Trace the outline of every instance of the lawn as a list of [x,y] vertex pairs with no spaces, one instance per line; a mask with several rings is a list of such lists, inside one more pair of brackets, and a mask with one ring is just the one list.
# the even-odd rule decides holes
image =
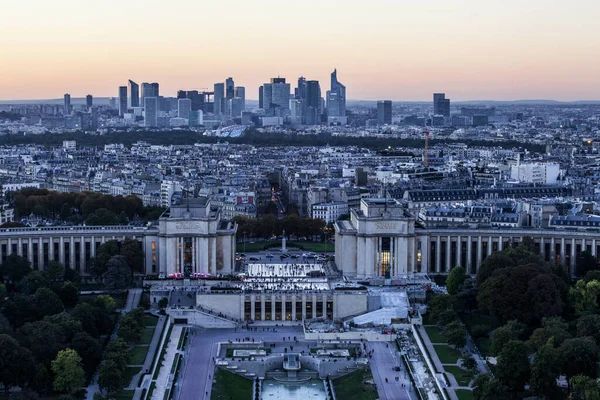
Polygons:
[[448,341],[447,340],[441,329],[435,326],[425,326],[425,329],[432,343],[445,343]]
[[243,377],[221,369],[218,367],[214,375],[211,393],[211,400],[228,400],[232,399],[241,400],[248,400],[252,399],[252,381]]
[[[491,316],[483,315],[476,313],[469,314],[461,313],[460,318],[465,325],[468,331],[471,332],[472,327],[476,325],[486,325],[490,327],[490,332],[497,328],[497,327],[501,326],[501,322],[498,318]],[[483,337],[473,338],[474,341],[481,354],[485,357],[489,354],[490,338],[486,336],[487,337]]]
[[150,344],[151,341],[154,333],[155,328],[143,328],[141,332],[141,336],[140,340],[137,344]]
[[472,379],[473,379],[473,375],[468,372],[457,366],[443,366],[447,373],[451,373],[455,378],[459,386],[468,386]]
[[158,317],[156,317],[152,315],[146,314],[144,317],[144,326],[149,327],[151,326],[154,327],[157,325],[158,321]]
[[125,383],[125,387],[129,386],[130,383],[134,376],[141,371],[141,367],[126,367],[124,372],[123,375],[123,382]]
[[333,380],[333,384],[336,396],[337,399],[352,400],[374,400],[378,399],[378,395],[377,390],[374,384],[370,369],[363,370],[358,370],[339,378]]
[[462,355],[460,351],[454,349],[447,345],[434,345],[435,350],[442,364],[456,364],[458,360]]
[[459,400],[472,400],[473,398],[472,391],[465,389],[456,389],[455,392]]
[[129,361],[129,364],[134,365],[143,365],[148,351],[149,350],[149,346],[135,346],[132,350],[132,355]]
[[122,392],[115,396],[115,399],[118,400],[129,400],[133,399],[135,391],[136,390],[123,390]]

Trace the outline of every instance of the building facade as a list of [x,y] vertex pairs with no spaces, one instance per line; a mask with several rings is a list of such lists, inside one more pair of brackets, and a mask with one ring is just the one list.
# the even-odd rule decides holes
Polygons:
[[362,199],[360,210],[350,210],[350,220],[335,222],[336,237],[335,242],[336,264],[346,277],[369,278],[398,279],[414,273],[426,273],[447,274],[456,265],[464,266],[468,273],[476,275],[479,265],[491,254],[522,242],[526,238],[532,238],[536,250],[547,262],[563,265],[572,275],[575,271],[576,258],[585,250],[596,257],[600,252],[600,238],[598,234],[599,226],[587,220],[566,224],[556,222],[551,229],[526,227],[522,228],[511,228],[493,227],[481,229],[453,227],[437,227],[426,229],[416,227],[414,217],[407,213],[401,205],[392,199]]
[[220,211],[204,200],[190,201],[184,205],[173,206],[161,216],[157,225],[145,227],[121,226],[83,226],[61,227],[9,228],[0,229],[0,262],[4,262],[10,254],[16,254],[29,260],[33,269],[45,269],[50,261],[57,261],[85,276],[91,276],[90,260],[96,256],[97,248],[107,241],[132,239],[141,242],[144,253],[144,274],[153,275],[192,272],[215,275],[232,273],[235,261],[235,238],[237,226],[234,222],[223,220]]

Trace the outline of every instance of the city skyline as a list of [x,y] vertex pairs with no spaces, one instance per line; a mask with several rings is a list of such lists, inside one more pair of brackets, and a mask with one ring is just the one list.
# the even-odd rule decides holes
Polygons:
[[[371,3],[368,10],[358,1],[306,1],[301,8],[268,0],[261,2],[205,5],[185,0],[173,8],[163,8],[158,1],[105,2],[93,5],[64,0],[51,3],[33,0],[24,4],[14,2],[4,6],[0,27],[0,100],[59,98],[64,92],[80,98],[90,93],[97,97],[116,97],[118,87],[128,78],[140,82],[160,82],[162,94],[174,96],[178,89],[202,89],[231,76],[245,88],[249,99],[257,99],[259,85],[272,76],[282,76],[293,82],[301,76],[324,83],[335,67],[348,90],[348,99],[427,101],[433,92],[450,93],[454,101],[483,100],[552,99],[566,101],[600,99],[600,83],[595,73],[600,65],[600,50],[594,18],[600,14],[600,5],[590,0],[581,0],[576,7],[560,2],[530,1],[526,3],[510,1],[499,4],[487,4],[466,0],[448,5],[440,0],[418,5],[382,0]],[[143,21],[162,21],[161,30]],[[126,28],[117,22],[133,15]],[[311,21],[311,30],[305,31],[306,21]],[[210,40],[215,33],[220,40]]]

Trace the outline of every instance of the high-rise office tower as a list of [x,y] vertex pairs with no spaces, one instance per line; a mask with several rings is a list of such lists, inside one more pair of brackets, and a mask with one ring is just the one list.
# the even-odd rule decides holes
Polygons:
[[239,118],[244,110],[244,99],[240,97],[234,97],[233,99],[227,100],[230,102],[229,107],[230,116],[233,118]]
[[334,69],[331,75],[331,89],[327,93],[327,105],[326,105],[328,117],[345,117],[346,113],[346,89],[344,85],[337,80],[337,70]]
[[241,107],[242,105],[242,111],[246,110],[245,109],[245,87],[244,87],[239,86],[235,87],[235,94],[234,98],[240,98],[242,102]]
[[158,111],[158,97],[145,97],[144,102],[144,125],[147,127],[157,127]]
[[320,86],[318,81],[314,80],[306,81],[305,90],[305,100],[303,105],[304,109],[304,117],[306,125],[314,125],[319,123],[321,112],[322,114],[321,105],[321,91]]
[[139,99],[139,85],[130,79],[128,82],[128,94],[127,92],[128,106],[129,108],[138,107],[139,107],[140,104]]
[[234,81],[232,77],[230,77],[226,79],[225,84],[225,98],[227,99],[231,99],[236,96],[235,95],[235,90]]
[[433,93],[433,115],[441,115],[445,117],[450,117],[450,99],[445,98],[445,93]]
[[264,88],[265,87],[261,86],[259,88],[259,108],[262,109],[264,108]]
[[65,95],[64,93],[64,112],[63,110],[64,115],[70,115],[71,113],[71,99],[70,94],[66,93]]
[[219,115],[223,113],[225,106],[224,108],[225,92],[225,84],[223,83],[215,83],[214,86],[214,113],[215,115]]
[[126,86],[121,86],[119,87],[118,98],[118,104],[119,116],[122,118],[127,111],[128,107],[128,87]]
[[380,125],[391,124],[392,120],[392,100],[382,100],[377,102],[377,124]]
[[290,84],[286,83],[285,78],[271,78],[271,82],[263,84],[263,109],[269,109],[280,108],[285,110],[289,109],[290,91]]
[[295,90],[295,98],[298,99],[306,99],[306,82],[307,82],[305,78],[301,76],[301,77],[298,78],[298,85],[296,89]]
[[93,105],[93,96],[90,94],[89,93],[86,97],[86,109],[89,111]]
[[159,84],[157,83],[149,83],[145,82],[141,84],[141,104],[145,104],[144,102],[146,97],[159,97]]
[[186,91],[184,90],[178,90],[177,93],[177,99],[186,98]]
[[183,99],[179,99],[178,102],[178,117],[190,120],[190,116],[192,108],[192,100],[190,99],[187,98]]

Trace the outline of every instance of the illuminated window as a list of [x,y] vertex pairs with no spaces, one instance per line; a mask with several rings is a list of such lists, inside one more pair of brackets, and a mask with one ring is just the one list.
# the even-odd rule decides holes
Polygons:
[[156,241],[152,241],[151,244],[151,250],[154,251],[156,250]]

